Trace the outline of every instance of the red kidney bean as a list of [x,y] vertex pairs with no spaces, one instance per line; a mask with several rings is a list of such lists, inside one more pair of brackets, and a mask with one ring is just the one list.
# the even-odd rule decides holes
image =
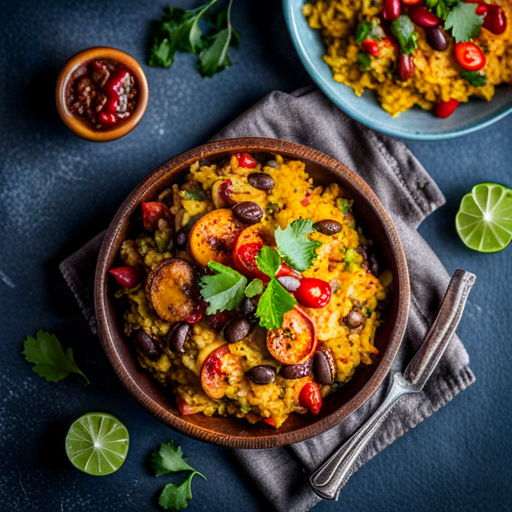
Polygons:
[[421,27],[426,28],[437,26],[440,22],[440,18],[439,18],[428,10],[425,6],[420,5],[413,8],[409,11],[409,16],[413,22]]
[[407,55],[403,53],[399,56],[397,67],[397,71],[400,79],[405,81],[411,78],[414,74],[414,64],[412,56]]
[[446,50],[449,44],[448,39],[444,31],[441,27],[437,26],[426,29],[426,33],[427,41],[432,48],[437,51],[442,51]]
[[400,0],[383,0],[383,17],[385,21],[391,22],[398,18],[401,15],[402,9]]
[[114,278],[119,285],[125,288],[132,288],[139,284],[143,280],[144,274],[141,268],[125,266],[114,268],[109,270],[109,272]]
[[451,99],[448,101],[441,101],[436,105],[435,112],[436,116],[443,119],[448,117],[453,114],[453,113],[459,105],[459,101],[455,99]]
[[305,384],[301,391],[299,395],[299,402],[301,406],[306,408],[311,414],[316,415],[319,413],[322,407],[322,399],[320,390],[317,384],[313,382],[310,382]]
[[483,27],[493,33],[498,35],[503,33],[506,29],[507,19],[505,14],[503,8],[497,5],[487,5],[487,14],[485,18],[483,23]]

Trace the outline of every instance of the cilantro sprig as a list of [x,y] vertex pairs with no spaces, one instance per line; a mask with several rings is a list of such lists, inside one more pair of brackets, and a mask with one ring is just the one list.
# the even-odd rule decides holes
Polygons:
[[276,273],[281,265],[281,259],[278,252],[274,249],[267,246],[263,246],[261,252],[256,257],[256,263],[259,269],[271,278],[259,300],[257,309],[255,314],[260,320],[260,325],[268,329],[276,329],[280,328],[283,322],[284,314],[291,310],[298,303],[295,299],[279,282],[276,277]]
[[430,10],[440,18],[445,20],[450,12],[451,8],[460,3],[460,0],[426,0],[425,5]]
[[209,21],[210,28],[209,33],[205,35],[200,26],[207,13],[218,0],[211,0],[210,2],[195,9],[186,11],[175,7],[170,7],[168,12],[158,23],[155,40],[150,52],[149,66],[169,68],[174,63],[176,52],[183,52],[199,54],[199,71],[203,76],[210,77],[228,67],[232,64],[227,51],[231,47],[238,47],[240,39],[237,33],[233,28],[231,22],[231,9],[233,0],[229,1],[228,8],[217,15],[215,21]]
[[487,79],[486,75],[483,75],[476,71],[467,71],[460,74],[461,78],[465,79],[467,82],[476,87],[481,87],[486,85]]
[[457,43],[469,41],[472,38],[476,37],[480,33],[484,20],[484,16],[476,15],[477,4],[467,3],[459,3],[454,6],[446,17],[445,28],[447,30],[451,29],[452,35]]
[[[309,239],[307,236],[314,231],[313,223],[311,219],[304,220],[300,218],[290,223],[283,231],[280,227],[275,231],[275,236],[278,250],[286,263],[299,272],[303,272],[310,268],[314,259],[316,258],[316,250],[322,245],[321,242]],[[268,274],[263,269],[259,269]]]
[[160,506],[167,510],[185,510],[188,506],[189,502],[192,498],[191,486],[192,480],[195,475],[199,475],[206,480],[206,477],[199,472],[193,469],[183,458],[181,447],[173,440],[168,443],[162,443],[159,448],[151,455],[151,464],[157,477],[165,474],[184,471],[190,472],[187,478],[178,486],[172,483],[167,484],[160,495],[159,502]]
[[22,353],[27,361],[33,364],[32,370],[42,377],[51,382],[57,382],[63,379],[73,372],[82,375],[88,384],[91,384],[86,375],[79,369],[74,360],[72,348],[68,347],[65,352],[63,347],[55,335],[41,330],[37,332],[35,340],[32,336],[28,336],[24,343],[24,350]]
[[402,50],[407,55],[411,55],[418,45],[418,37],[414,29],[414,25],[411,20],[406,14],[402,14],[391,23],[391,30],[398,40]]

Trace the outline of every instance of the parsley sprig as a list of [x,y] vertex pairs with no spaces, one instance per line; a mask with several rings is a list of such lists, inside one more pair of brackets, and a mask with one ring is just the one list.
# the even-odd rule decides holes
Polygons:
[[167,484],[160,495],[159,502],[160,506],[167,510],[183,510],[188,507],[189,502],[192,498],[191,485],[192,480],[195,475],[199,475],[206,480],[206,477],[199,472],[193,469],[183,458],[181,447],[173,440],[168,443],[162,443],[157,451],[153,452],[151,459],[151,464],[157,477],[165,474],[183,471],[190,471],[188,477],[178,486],[172,483]]
[[79,369],[74,360],[72,348],[68,347],[65,352],[61,344],[55,335],[41,330],[37,332],[35,340],[32,336],[28,336],[24,343],[24,351],[22,352],[28,362],[33,363],[33,371],[50,382],[57,382],[65,378],[71,373],[81,374],[89,385],[90,382],[84,373]]
[[206,14],[218,0],[211,0],[210,2],[195,9],[186,11],[175,7],[170,7],[168,12],[158,23],[155,40],[150,52],[149,65],[155,67],[169,67],[174,63],[176,52],[199,53],[199,71],[203,76],[210,77],[228,67],[232,64],[228,54],[228,48],[233,47],[238,47],[240,39],[237,33],[231,25],[231,7],[234,0],[230,0],[227,9],[219,13],[213,22],[209,20],[210,29],[208,34],[204,34],[200,26],[206,16]]
[[487,78],[486,75],[483,75],[476,71],[464,71],[460,76],[467,81],[467,82],[476,87],[481,87],[486,85]]
[[414,25],[411,20],[406,14],[402,14],[391,23],[391,30],[398,40],[402,50],[407,55],[411,55],[418,45],[418,37],[414,29]]
[[457,43],[469,41],[472,38],[476,37],[480,33],[484,20],[484,16],[476,15],[477,4],[467,3],[459,3],[454,6],[446,18],[445,25],[445,29],[450,30]]

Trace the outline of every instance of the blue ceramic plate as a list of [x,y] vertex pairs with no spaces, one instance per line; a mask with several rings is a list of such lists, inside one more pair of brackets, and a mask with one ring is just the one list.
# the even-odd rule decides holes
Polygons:
[[400,138],[418,140],[442,140],[468,134],[491,124],[512,112],[512,86],[504,85],[497,88],[495,96],[490,103],[476,98],[460,106],[453,115],[446,119],[436,118],[432,112],[416,107],[401,114],[397,118],[393,118],[381,108],[374,94],[368,90],[360,97],[356,96],[351,88],[333,80],[331,69],[323,60],[325,49],[320,32],[309,27],[301,11],[305,0],[283,0],[284,16],[294,45],[307,71],[322,90],[336,105],[352,117],[373,129]]

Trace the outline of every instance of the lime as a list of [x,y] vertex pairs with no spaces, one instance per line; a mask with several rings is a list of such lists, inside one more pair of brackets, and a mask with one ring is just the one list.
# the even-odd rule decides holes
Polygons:
[[502,185],[493,183],[484,183],[474,186],[471,192],[463,197],[459,210],[456,216],[456,229],[463,242],[471,249],[485,253],[492,253],[500,251],[508,246],[512,238],[512,190]]
[[90,412],[77,419],[71,426],[66,437],[65,445],[67,454],[72,464],[78,469],[88,474],[99,476],[111,474],[121,467],[127,455],[129,444],[129,434],[123,423],[113,415],[100,412]]

